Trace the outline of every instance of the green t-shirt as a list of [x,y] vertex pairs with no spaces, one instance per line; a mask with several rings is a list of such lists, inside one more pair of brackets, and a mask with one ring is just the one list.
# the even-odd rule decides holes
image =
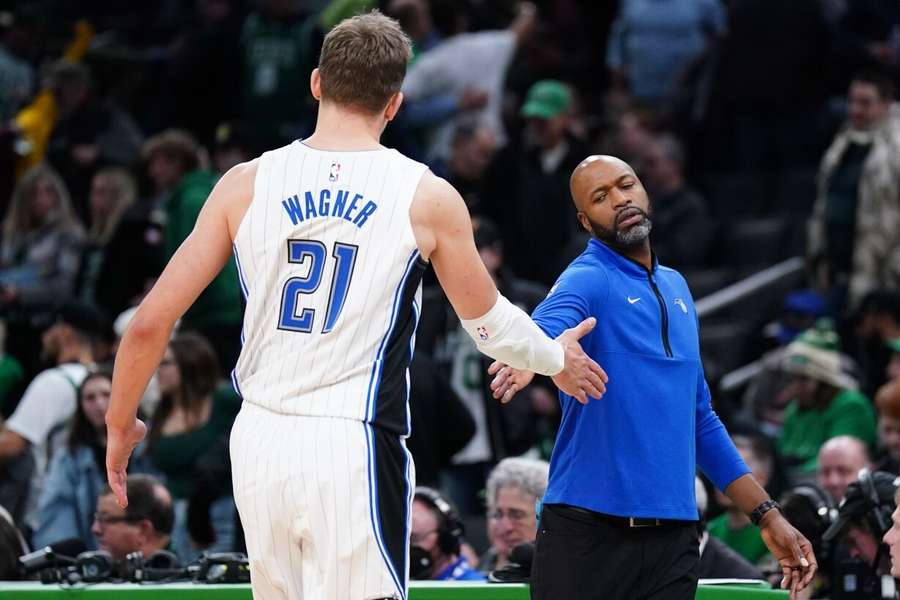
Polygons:
[[155,443],[149,455],[152,464],[166,476],[166,481],[172,495],[177,499],[185,499],[190,497],[194,490],[194,468],[197,461],[224,435],[228,435],[235,418],[240,409],[241,399],[229,385],[222,385],[213,393],[213,404],[209,419],[205,424],[190,432],[162,437]]
[[[173,191],[166,203],[167,220],[164,233],[165,253],[168,261],[193,229],[201,209],[219,177],[216,174],[208,171],[198,170],[187,175]],[[233,325],[241,323],[240,287],[235,262],[231,257],[222,270],[202,293],[183,317],[183,326]]]
[[9,397],[14,388],[22,382],[25,376],[24,369],[17,359],[11,356],[5,355],[0,356],[0,412],[7,418],[15,407],[10,405],[11,401]]
[[730,529],[728,525],[728,514],[725,513],[709,521],[707,528],[710,535],[717,538],[753,564],[757,564],[769,551],[762,539],[758,528],[751,524],[736,530]]
[[780,454],[785,457],[788,463],[796,466],[802,472],[812,472],[816,469],[818,451],[827,440],[840,435],[849,435],[858,438],[873,449],[876,439],[876,419],[872,404],[861,392],[844,389],[837,394],[830,405],[823,410],[813,409],[800,410],[794,401],[786,409],[783,429],[777,443]]
[[317,18],[276,20],[255,12],[246,18],[241,35],[241,97],[243,118],[254,130],[259,138],[270,144],[286,143],[300,135],[303,122],[312,118],[313,110],[309,88],[309,77],[317,59],[313,50]]

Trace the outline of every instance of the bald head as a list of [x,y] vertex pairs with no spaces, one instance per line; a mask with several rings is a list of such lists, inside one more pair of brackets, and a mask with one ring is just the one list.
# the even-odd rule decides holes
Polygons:
[[650,204],[646,191],[631,166],[617,157],[605,155],[592,155],[583,160],[574,170],[570,179],[570,191],[577,210],[577,218],[584,229],[602,242],[640,262],[649,268],[652,263],[649,241],[649,234],[652,226]]
[[859,439],[853,436],[845,435],[841,435],[827,440],[820,449],[819,456],[835,454],[841,454],[854,457],[858,460],[869,461],[869,454],[866,445]]
[[827,441],[819,450],[816,478],[818,485],[830,493],[837,503],[842,499],[848,485],[857,479],[858,473],[861,469],[869,466],[870,458],[868,450],[865,444],[857,438],[850,436],[838,436]]
[[591,192],[592,186],[596,186],[598,180],[611,175],[619,176],[628,173],[635,177],[635,172],[629,164],[619,158],[609,155],[591,155],[580,162],[574,170],[570,178],[570,192],[577,208],[582,211],[581,199]]

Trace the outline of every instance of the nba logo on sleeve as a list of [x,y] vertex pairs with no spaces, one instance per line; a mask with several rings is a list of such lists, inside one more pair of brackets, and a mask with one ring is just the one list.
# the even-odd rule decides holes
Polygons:
[[489,336],[487,329],[482,326],[477,328],[477,332],[481,340],[484,341],[488,340]]
[[337,182],[340,172],[340,163],[335,162],[331,164],[328,178],[330,182]]

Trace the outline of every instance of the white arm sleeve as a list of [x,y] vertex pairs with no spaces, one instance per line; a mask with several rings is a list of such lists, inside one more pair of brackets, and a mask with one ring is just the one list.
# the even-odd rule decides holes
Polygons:
[[474,319],[461,319],[462,326],[473,339],[479,351],[514,368],[527,370],[544,375],[555,375],[562,371],[564,364],[564,350],[560,344],[546,335],[531,319],[525,312],[508,301],[503,295],[498,293],[497,303],[484,315]]

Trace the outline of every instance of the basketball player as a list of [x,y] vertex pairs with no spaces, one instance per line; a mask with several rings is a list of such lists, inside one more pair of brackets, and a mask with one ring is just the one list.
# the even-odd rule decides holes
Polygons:
[[328,34],[309,84],[320,105],[315,133],[228,171],[210,195],[194,228],[139,308],[119,347],[108,417],[108,479],[121,505],[126,505],[126,460],[147,429],[135,416],[140,395],[162,355],[174,323],[234,253],[247,305],[242,335],[243,348],[231,381],[245,400],[230,437],[235,498],[245,530],[255,598],[406,599],[410,513],[415,471],[403,440],[409,434],[408,370],[420,305],[420,278],[429,261],[463,324],[483,353],[508,364],[550,375],[558,386],[583,401],[605,393],[606,373],[584,354],[577,340],[595,325],[590,318],[552,340],[498,292],[476,252],[469,215],[459,193],[420,164],[379,145],[379,137],[402,103],[400,89],[410,51],[409,41],[394,21],[374,12],[344,21]]

